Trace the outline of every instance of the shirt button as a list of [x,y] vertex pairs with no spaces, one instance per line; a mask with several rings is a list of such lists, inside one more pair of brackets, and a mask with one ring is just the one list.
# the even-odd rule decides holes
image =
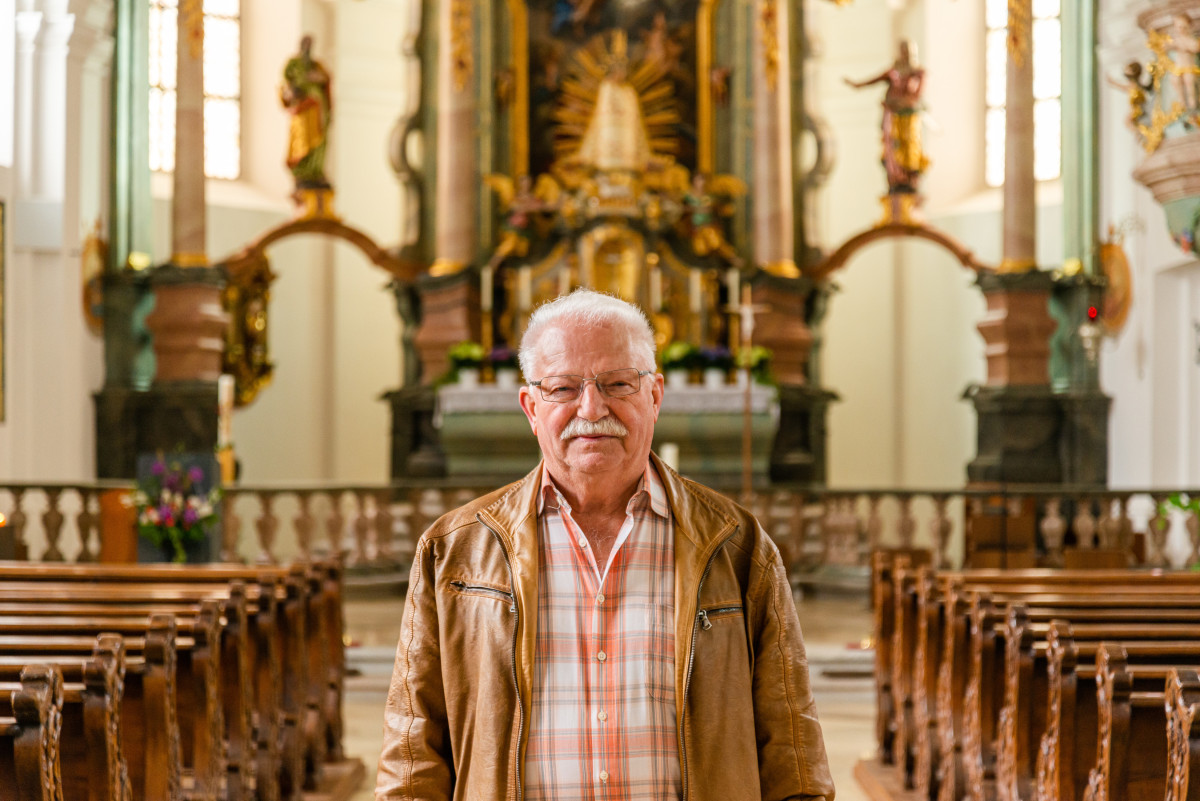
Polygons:
[[588,545],[587,541],[582,541],[580,547],[585,550],[588,546]]
[[599,778],[601,782],[607,782],[609,775],[607,771],[600,771]]
[[602,722],[606,721],[608,717],[606,711],[601,711],[597,714],[597,718]]
[[603,651],[599,651],[596,658],[601,662],[606,661],[607,657],[606,653]]
[[595,600],[597,604],[603,604],[605,600],[605,595],[602,593],[598,593]]

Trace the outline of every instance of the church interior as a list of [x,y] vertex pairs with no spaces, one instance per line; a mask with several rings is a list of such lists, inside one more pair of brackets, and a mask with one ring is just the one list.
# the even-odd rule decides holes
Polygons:
[[[839,799],[1200,798],[1200,675],[1200,325],[1200,1],[1182,0],[0,0],[0,663],[0,683],[29,704],[0,704],[0,741],[40,731],[24,769],[60,772],[63,797],[331,800],[372,799],[384,702],[415,540],[438,515],[528,473],[539,448],[517,403],[516,347],[535,307],[584,286],[641,306],[653,328],[666,390],[653,448],[673,468],[732,497],[756,513],[790,568]],[[70,770],[86,687],[134,723],[88,766],[107,796]],[[150,691],[166,666],[179,674],[178,711]],[[60,665],[40,636],[82,655]],[[0,781],[23,782],[20,764],[0,761]],[[178,509],[148,501],[175,492]]]

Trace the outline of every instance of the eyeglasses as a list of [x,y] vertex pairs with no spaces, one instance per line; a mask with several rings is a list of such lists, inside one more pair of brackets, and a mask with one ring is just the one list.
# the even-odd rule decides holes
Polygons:
[[542,398],[547,401],[562,403],[573,401],[580,397],[587,382],[594,382],[601,393],[610,398],[627,396],[637,393],[640,388],[640,377],[654,372],[650,370],[640,371],[635,368],[624,368],[600,373],[593,378],[588,378],[578,375],[559,375],[546,377],[528,384],[539,389]]

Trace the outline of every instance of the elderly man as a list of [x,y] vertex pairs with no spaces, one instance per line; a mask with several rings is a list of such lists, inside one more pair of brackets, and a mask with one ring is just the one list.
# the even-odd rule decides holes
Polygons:
[[833,790],[809,682],[804,647],[788,580],[777,549],[751,515],[722,496],[680,477],[649,452],[663,393],[663,377],[656,374],[653,333],[640,309],[617,299],[583,289],[540,307],[532,316],[519,353],[527,383],[519,398],[544,459],[527,477],[444,516],[421,537],[416,549],[386,713],[376,799],[655,799],[833,799]]

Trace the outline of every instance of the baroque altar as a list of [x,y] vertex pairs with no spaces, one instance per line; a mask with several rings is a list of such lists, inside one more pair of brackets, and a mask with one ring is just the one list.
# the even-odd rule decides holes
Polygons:
[[[824,481],[824,411],[832,395],[810,386],[811,314],[820,301],[803,272],[803,190],[793,169],[801,125],[800,84],[790,64],[800,21],[789,20],[789,4],[770,0],[741,4],[711,0],[616,2],[597,0],[511,0],[477,3],[460,0],[424,0],[418,47],[423,90],[421,107],[399,124],[393,144],[393,163],[417,212],[407,257],[428,267],[405,299],[418,321],[411,347],[420,364],[417,383],[388,394],[393,410],[393,476],[436,475],[485,471],[486,465],[453,452],[456,433],[467,421],[459,390],[443,386],[450,347],[464,341],[515,348],[535,306],[579,286],[605,291],[639,304],[652,322],[660,352],[673,342],[737,352],[752,345],[768,348],[778,390],[770,390],[774,413],[765,412],[763,389],[754,393],[755,480]],[[711,450],[719,425],[678,431],[682,455]],[[710,405],[729,395],[725,413],[740,432],[743,394],[733,386],[709,394]]]

